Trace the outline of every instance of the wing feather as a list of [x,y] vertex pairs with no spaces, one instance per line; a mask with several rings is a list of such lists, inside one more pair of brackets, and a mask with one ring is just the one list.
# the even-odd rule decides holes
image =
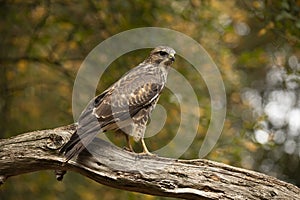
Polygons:
[[141,64],[138,68],[134,68],[127,73],[123,76],[114,84],[105,91],[93,99],[88,105],[81,115],[78,121],[79,126],[83,127],[87,126],[90,120],[89,118],[92,116],[97,118],[103,131],[106,131],[104,127],[117,122],[122,122],[132,118],[134,116],[140,111],[145,108],[147,109],[152,103],[158,99],[161,92],[164,87],[165,81],[161,79],[161,76],[156,76],[161,73],[155,70],[159,69],[152,66]]
[[[163,85],[155,82],[150,82],[138,85],[133,88],[129,89],[129,88],[125,89],[121,87],[119,88],[114,88],[114,91],[105,96],[101,103],[93,110],[94,114],[98,117],[99,122],[104,126],[113,123],[127,120],[131,118],[137,114],[141,109],[149,107],[153,101],[155,101],[159,96],[163,88]],[[127,93],[125,92],[131,90]]]

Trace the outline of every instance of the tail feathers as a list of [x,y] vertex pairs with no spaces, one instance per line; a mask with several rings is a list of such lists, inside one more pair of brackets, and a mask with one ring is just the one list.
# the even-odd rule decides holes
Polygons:
[[70,150],[74,145],[80,141],[80,139],[77,133],[77,129],[72,135],[68,142],[60,149],[60,154],[62,154]]
[[72,158],[80,153],[85,147],[82,142],[80,142],[76,143],[68,152],[67,150],[65,154],[66,160],[65,162],[67,162]]
[[60,151],[61,154],[65,153],[66,161],[64,162],[67,162],[72,158],[77,155],[84,149],[88,146],[88,145],[96,136],[99,133],[100,129],[98,125],[97,127],[93,127],[93,128],[84,132],[83,132],[79,129],[73,133],[73,134],[68,142],[64,145]]

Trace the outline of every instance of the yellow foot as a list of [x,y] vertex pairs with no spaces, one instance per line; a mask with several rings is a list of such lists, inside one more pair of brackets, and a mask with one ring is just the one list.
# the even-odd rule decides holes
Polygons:
[[148,150],[143,138],[142,137],[141,141],[143,149],[143,152],[138,154],[142,155],[156,156],[158,155],[149,152],[149,150]]
[[145,156],[150,156],[157,157],[158,155],[152,153],[148,151],[149,152],[142,151],[144,152],[138,153],[138,155]]

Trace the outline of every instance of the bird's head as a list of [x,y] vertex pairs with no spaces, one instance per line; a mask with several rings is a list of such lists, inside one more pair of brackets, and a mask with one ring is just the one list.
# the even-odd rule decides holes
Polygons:
[[150,55],[147,60],[153,63],[167,65],[165,66],[170,66],[175,60],[175,55],[176,53],[174,49],[170,47],[166,46],[159,46],[157,47],[151,51]]

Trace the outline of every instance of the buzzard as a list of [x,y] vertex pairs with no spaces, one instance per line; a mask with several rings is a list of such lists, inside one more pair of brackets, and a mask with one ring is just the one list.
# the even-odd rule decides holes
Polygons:
[[129,141],[129,136],[132,136],[136,142],[141,140],[144,154],[151,154],[148,150],[144,141],[144,136],[146,125],[152,111],[155,107],[161,93],[166,83],[169,68],[175,60],[175,50],[166,46],[159,46],[152,50],[148,58],[147,58],[137,66],[126,73],[121,78],[102,93],[91,100],[80,116],[78,122],[78,127],[67,143],[62,148],[60,152],[65,154],[66,162],[78,154],[95,138],[98,133],[112,130],[124,133],[130,150],[133,151],[132,147]]

